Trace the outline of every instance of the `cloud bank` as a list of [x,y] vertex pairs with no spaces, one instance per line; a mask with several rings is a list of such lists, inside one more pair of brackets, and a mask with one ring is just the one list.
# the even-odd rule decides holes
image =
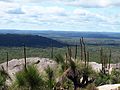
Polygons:
[[117,1],[109,0],[65,0],[25,0],[0,0],[0,29],[4,28],[23,29],[35,29],[42,30],[40,29],[51,30],[70,30],[75,31],[73,30],[80,31],[119,31],[120,25],[120,15],[119,11],[120,7],[119,8],[120,2],[120,1],[116,0]]

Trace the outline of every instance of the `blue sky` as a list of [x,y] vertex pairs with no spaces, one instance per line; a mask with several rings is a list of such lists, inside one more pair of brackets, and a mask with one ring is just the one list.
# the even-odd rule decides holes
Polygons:
[[109,32],[120,32],[120,0],[0,0],[0,29],[9,29],[28,30],[53,30],[72,31],[95,31],[104,32],[102,31]]

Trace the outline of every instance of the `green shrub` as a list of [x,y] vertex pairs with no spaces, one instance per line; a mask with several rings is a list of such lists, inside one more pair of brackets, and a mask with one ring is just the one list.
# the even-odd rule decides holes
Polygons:
[[9,87],[8,86],[6,83],[7,78],[8,79],[12,80],[11,79],[9,75],[6,70],[5,70],[3,66],[0,68],[0,90],[5,90]]
[[54,86],[55,82],[54,73],[52,69],[48,66],[46,70],[45,68],[46,75],[47,73],[47,78],[46,83],[47,81],[47,87],[51,90],[52,90],[52,89]]
[[113,69],[111,73],[111,83],[113,84],[120,83],[120,70],[117,70]]
[[17,73],[16,72],[16,76],[15,85],[14,83],[15,86],[15,90],[17,87],[17,90],[39,90],[45,88],[45,83],[40,75],[38,70],[37,69],[34,65],[29,65],[27,68],[27,70],[23,69],[23,70]]
[[100,72],[99,74],[98,72],[97,79],[96,77],[95,82],[96,86],[104,85],[107,84],[111,83],[110,78],[111,76],[108,74],[104,74]]

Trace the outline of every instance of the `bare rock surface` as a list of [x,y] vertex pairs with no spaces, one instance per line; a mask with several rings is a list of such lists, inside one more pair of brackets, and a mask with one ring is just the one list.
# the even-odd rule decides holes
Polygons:
[[97,72],[99,72],[102,68],[102,64],[101,64],[94,62],[89,62],[90,65],[93,69],[94,70]]
[[[99,72],[102,68],[102,64],[101,64],[94,62],[89,62],[89,64],[93,69],[94,70],[97,72]],[[118,64],[110,64],[110,67],[109,71],[111,74],[112,69],[120,69],[120,63],[116,63]],[[108,65],[109,66],[108,64],[106,69],[108,69]]]
[[[27,65],[32,64],[36,64],[37,67],[40,72],[41,72],[46,68],[48,67],[46,66],[50,66],[51,68],[55,68],[56,66],[56,62],[47,58],[32,57],[31,57],[29,58],[27,58]],[[8,72],[11,78],[14,79],[15,73],[22,70],[24,67],[24,58],[22,59],[13,59],[9,61],[8,68]],[[6,65],[8,63],[5,62],[1,64],[0,65],[1,66],[3,66],[5,70],[7,70]]]
[[118,87],[120,87],[120,84],[110,84],[106,85],[103,85],[98,87],[99,90],[119,90]]

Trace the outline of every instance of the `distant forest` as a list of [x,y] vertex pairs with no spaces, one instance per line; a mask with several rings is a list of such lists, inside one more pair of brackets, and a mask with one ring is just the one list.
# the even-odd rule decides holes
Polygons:
[[12,34],[0,34],[0,46],[7,47],[20,47],[24,45],[24,44],[29,47],[44,47],[42,48],[48,47],[52,47],[50,46],[57,47],[62,47],[67,45],[63,43],[56,40],[55,40],[48,38],[36,35],[26,35]]

